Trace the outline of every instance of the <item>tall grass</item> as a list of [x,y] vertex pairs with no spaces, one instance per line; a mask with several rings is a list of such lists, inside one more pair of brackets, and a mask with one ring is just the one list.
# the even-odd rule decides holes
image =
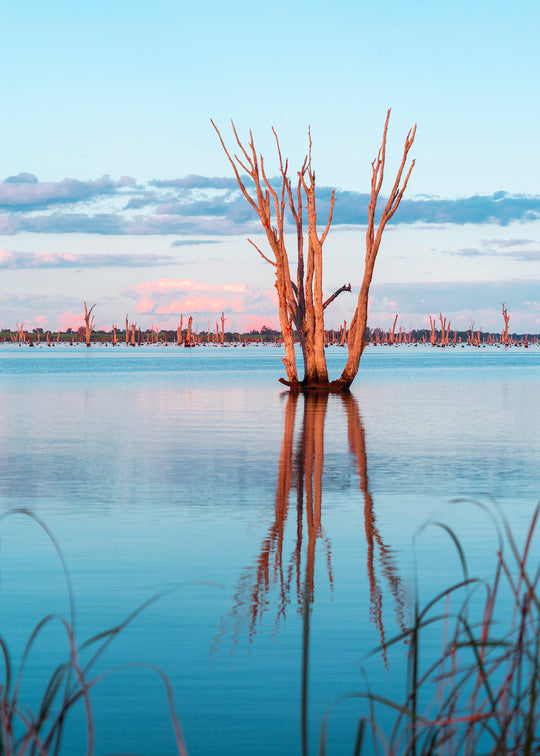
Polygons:
[[[47,534],[59,557],[65,579],[69,603],[69,619],[52,613],[42,618],[32,631],[25,645],[20,662],[15,666],[4,635],[0,631],[0,657],[3,661],[4,676],[0,683],[0,756],[56,756],[62,752],[65,739],[66,725],[75,706],[83,706],[86,725],[86,755],[94,755],[95,731],[91,692],[96,685],[125,666],[99,673],[94,672],[98,660],[112,642],[143,610],[160,597],[156,595],[141,605],[120,624],[106,630],[78,645],[76,635],[74,601],[69,573],[59,546],[52,532],[40,518],[29,510],[13,509],[1,516],[0,521],[16,513],[29,517]],[[42,634],[53,624],[59,625],[65,638],[66,660],[54,669],[40,696],[37,707],[32,708],[21,697],[21,684],[28,665],[30,653]],[[149,664],[138,664],[134,666],[145,668],[160,677],[166,693],[177,750],[180,756],[187,756],[179,720],[175,712],[172,689],[166,675],[158,668]]]
[[[538,558],[531,559],[531,545],[540,510],[540,505],[535,510],[522,547],[518,548],[507,518],[497,523],[498,541],[494,573],[489,581],[469,577],[466,556],[454,530],[438,522],[453,540],[460,558],[463,579],[439,593],[424,606],[415,597],[410,627],[385,644],[385,649],[407,643],[407,676],[405,699],[398,702],[369,689],[344,695],[326,712],[321,728],[319,754],[327,754],[327,731],[333,708],[345,699],[363,698],[366,713],[360,718],[353,753],[424,755],[536,754],[540,752],[540,607]],[[433,651],[425,647],[437,638],[441,649],[433,662],[423,663],[424,656],[433,659]],[[384,722],[393,721],[386,730],[380,723],[384,714]],[[381,645],[367,656],[378,654],[384,649]]]

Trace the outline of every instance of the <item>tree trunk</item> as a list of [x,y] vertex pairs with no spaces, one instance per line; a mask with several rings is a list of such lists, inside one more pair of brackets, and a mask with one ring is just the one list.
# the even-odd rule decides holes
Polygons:
[[347,335],[347,322],[345,319],[342,329],[340,341],[340,347],[344,347],[346,341]]
[[90,348],[91,340],[91,336],[94,325],[94,319],[91,315],[93,310],[96,305],[94,304],[88,311],[86,300],[84,303],[85,313],[84,317],[85,321],[85,336],[86,346]]
[[182,334],[183,320],[183,316],[181,315],[180,319],[180,323],[178,327],[177,328],[177,346],[180,346],[182,342]]
[[507,308],[505,307],[505,303],[502,303],[502,312],[505,325],[502,335],[502,341],[506,348],[509,344],[509,337],[508,333],[510,316],[508,314]]
[[[402,178],[410,148],[414,140],[416,127],[409,132],[405,144],[402,161],[391,193],[375,232],[375,214],[377,201],[382,184],[385,164],[386,140],[390,111],[387,112],[382,144],[377,158],[372,162],[372,183],[366,239],[366,255],[364,276],[355,313],[350,326],[348,343],[349,355],[344,371],[337,381],[329,382],[325,351],[324,308],[342,291],[350,291],[350,286],[343,286],[325,303],[323,299],[323,260],[322,249],[330,228],[336,193],[331,194],[329,214],[324,231],[318,235],[315,197],[315,175],[311,163],[311,137],[309,133],[309,151],[298,174],[295,198],[288,174],[288,161],[283,161],[279,141],[274,130],[282,183],[278,192],[266,176],[263,157],[257,154],[251,132],[247,148],[241,143],[233,123],[233,131],[240,154],[232,156],[227,149],[219,130],[212,122],[225,153],[233,169],[242,194],[259,217],[274,259],[267,257],[253,241],[249,240],[261,256],[275,268],[280,325],[285,347],[284,363],[288,379],[279,380],[292,389],[325,389],[329,391],[347,391],[356,375],[365,343],[368,308],[368,296],[375,262],[385,225],[398,208],[414,165],[413,161],[402,183]],[[296,224],[297,248],[296,281],[292,280],[285,243],[285,211],[287,207]],[[300,341],[304,364],[304,378],[299,382],[297,374],[293,325]],[[255,188],[249,193],[240,174],[240,169],[251,177]],[[307,239],[305,239],[303,208],[307,208]],[[307,257],[304,250],[307,240]]]
[[360,359],[365,347],[365,337],[367,325],[369,291],[373,275],[374,267],[385,227],[398,208],[406,188],[415,163],[413,159],[402,184],[402,178],[409,151],[415,139],[416,125],[406,136],[402,159],[392,190],[382,214],[376,232],[375,228],[375,217],[377,202],[383,181],[386,153],[386,142],[390,110],[388,110],[385,123],[382,144],[377,157],[372,164],[371,196],[368,211],[368,226],[366,234],[366,252],[364,274],[357,305],[349,331],[349,354],[347,362],[339,380],[334,382],[334,386],[342,390],[348,390],[358,371]]

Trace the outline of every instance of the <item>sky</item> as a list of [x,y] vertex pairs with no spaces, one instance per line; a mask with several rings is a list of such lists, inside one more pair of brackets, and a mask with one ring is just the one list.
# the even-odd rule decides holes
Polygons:
[[[243,140],[252,133],[269,175],[278,175],[273,126],[294,178],[306,154],[310,129],[321,219],[326,217],[331,189],[337,190],[333,224],[325,246],[325,294],[351,282],[352,294],[343,294],[325,311],[328,328],[350,320],[362,278],[371,162],[378,153],[387,109],[391,108],[386,189],[391,184],[409,128],[418,124],[411,156],[416,161],[405,198],[385,232],[371,289],[369,325],[390,328],[396,314],[403,329],[428,327],[430,315],[442,313],[459,329],[503,330],[502,301],[510,312],[510,331],[540,333],[540,101],[539,4],[534,0],[455,0],[451,3],[422,0],[292,0],[274,2],[155,0],[114,0],[74,3],[68,0],[26,0],[4,5],[0,27],[0,56],[3,69],[0,178],[0,327],[53,330],[83,325],[83,301],[93,305],[97,329],[124,324],[126,316],[141,327],[175,328],[191,314],[197,330],[213,329],[223,310],[227,329],[244,331],[278,324],[273,269],[246,240],[250,238],[265,249],[258,219],[238,191],[234,175],[209,119],[213,119],[232,148],[231,119]],[[291,258],[296,239],[288,237]]]

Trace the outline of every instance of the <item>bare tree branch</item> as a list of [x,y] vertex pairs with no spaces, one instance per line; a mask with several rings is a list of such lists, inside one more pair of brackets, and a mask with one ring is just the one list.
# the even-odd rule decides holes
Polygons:
[[323,304],[323,309],[326,309],[327,306],[338,297],[341,293],[346,291],[349,292],[351,291],[351,283],[342,286],[331,295]]
[[254,247],[264,260],[271,264],[271,265],[275,267],[277,266],[276,262],[273,261],[266,257],[260,249],[251,239],[247,239],[248,242]]

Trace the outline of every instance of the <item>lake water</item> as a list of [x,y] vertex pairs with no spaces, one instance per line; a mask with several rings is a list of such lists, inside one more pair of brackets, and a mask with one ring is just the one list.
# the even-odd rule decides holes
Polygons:
[[[496,530],[487,511],[496,511],[494,496],[519,540],[523,538],[540,495],[539,349],[368,347],[349,399],[333,396],[307,402],[281,390],[282,350],[276,346],[181,349],[174,347],[24,347],[0,346],[0,511],[28,508],[46,523],[60,543],[73,586],[78,642],[119,623],[148,598],[165,591],[120,634],[100,661],[100,669],[119,669],[93,689],[97,753],[167,754],[176,752],[165,692],[156,674],[132,663],[156,664],[168,674],[190,756],[316,753],[323,714],[341,695],[367,688],[364,670],[370,685],[399,695],[404,688],[404,664],[399,654],[362,659],[384,639],[398,633],[409,611],[415,564],[422,598],[460,578],[459,558],[449,536],[439,527],[420,528],[431,519],[447,522],[460,537],[473,573],[489,574],[495,569]],[[51,541],[31,517],[13,513],[0,522],[0,630],[16,662],[38,620],[51,612],[70,618],[65,579]],[[34,647],[24,676],[22,694],[32,704],[55,663],[68,655],[61,629],[50,626]],[[329,719],[330,753],[351,754],[362,701],[348,699],[336,705]],[[82,713],[75,712],[65,753],[83,753]],[[328,349],[329,372],[336,376],[346,356],[338,347]]]

